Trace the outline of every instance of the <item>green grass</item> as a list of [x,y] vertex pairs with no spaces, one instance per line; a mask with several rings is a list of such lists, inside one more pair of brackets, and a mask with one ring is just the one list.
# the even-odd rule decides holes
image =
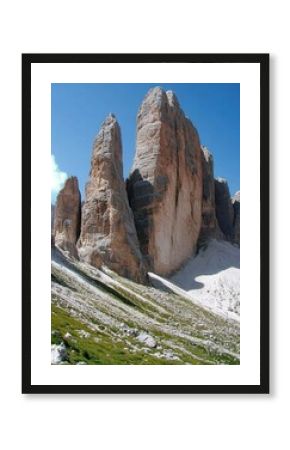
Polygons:
[[[67,358],[65,362],[69,364],[75,364],[79,362],[85,362],[86,364],[99,365],[97,364],[109,365],[132,364],[136,365],[141,364],[175,364],[179,361],[165,361],[144,352],[133,353],[125,349],[128,346],[122,342],[115,342],[107,336],[99,332],[94,332],[83,323],[71,316],[62,308],[52,305],[52,344],[57,344],[64,343],[67,351]],[[85,338],[80,336],[77,330],[83,330],[91,335]],[[63,337],[69,332],[72,336],[68,338]]]
[[[104,282],[97,279],[98,274],[76,263],[72,269],[93,287],[98,288],[97,292],[82,284],[73,274],[52,266],[52,281],[59,286],[60,292],[55,290],[52,299],[52,344],[65,344],[67,352],[66,364],[84,363],[93,365],[146,364],[154,365],[173,364],[239,364],[239,359],[227,354],[225,350],[239,354],[239,325],[227,321],[175,294],[166,294],[151,288],[145,287],[115,275],[111,277],[121,284],[116,286],[112,282],[108,287]],[[126,327],[148,332],[156,341],[159,348],[147,348],[133,336],[129,336],[118,328],[122,321]],[[159,356],[167,350],[171,350],[180,360],[171,360]],[[188,339],[174,334],[172,330],[179,331],[192,338],[202,340],[193,343]],[[76,303],[71,303],[61,297],[61,288],[67,297],[78,299]],[[101,313],[106,314],[110,320],[108,324],[98,314],[94,315],[94,308]],[[88,334],[81,337],[79,330]],[[139,325],[138,316],[143,317]],[[204,336],[205,330],[211,337]],[[88,308],[83,309],[82,305],[87,304]],[[71,336],[65,337],[68,332]],[[225,349],[220,351],[219,346]]]
[[[100,325],[98,331],[94,331],[83,322],[76,318],[71,316],[68,311],[53,304],[52,307],[52,333],[51,344],[59,344],[64,343],[66,347],[67,353],[66,364],[75,364],[81,362],[94,365],[117,365],[121,364],[148,365],[181,364],[204,364],[208,363],[221,364],[236,364],[240,363],[231,356],[223,355],[218,355],[199,345],[193,345],[181,338],[176,338],[176,344],[188,350],[192,354],[189,355],[177,349],[173,349],[174,353],[180,357],[180,360],[168,360],[157,357],[140,349],[134,353],[128,349],[133,342],[133,338],[128,337],[122,342],[116,342],[112,337],[105,334],[105,328],[103,332]],[[159,333],[155,333],[155,337],[159,338],[163,341],[170,337],[165,334]],[[80,337],[79,330],[88,333],[89,337]],[[163,350],[168,350],[172,347],[162,344]],[[136,341],[133,346],[138,347]],[[68,332],[71,336],[65,337]],[[195,354],[198,358],[193,358]],[[150,348],[150,352],[154,351]]]

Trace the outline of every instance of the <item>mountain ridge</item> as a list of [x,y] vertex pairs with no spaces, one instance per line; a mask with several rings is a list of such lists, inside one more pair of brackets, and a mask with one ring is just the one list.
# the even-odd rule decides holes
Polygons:
[[[213,156],[207,148],[200,144],[197,130],[185,116],[173,91],[166,92],[158,86],[149,91],[142,102],[137,117],[137,133],[136,152],[132,169],[128,179],[124,181],[123,172],[121,131],[116,118],[111,112],[103,123],[93,145],[90,174],[86,189],[86,195],[81,207],[80,220],[78,215],[81,201],[76,177],[70,177],[58,195],[56,204],[52,242],[73,256],[98,267],[104,264],[118,273],[136,281],[147,282],[146,272],[151,271],[167,276],[179,269],[185,261],[195,253],[201,243],[211,238],[224,239],[239,245],[240,199],[231,199],[226,179],[214,178]],[[72,189],[72,184],[76,184],[76,189]],[[72,203],[76,207],[72,213]]]

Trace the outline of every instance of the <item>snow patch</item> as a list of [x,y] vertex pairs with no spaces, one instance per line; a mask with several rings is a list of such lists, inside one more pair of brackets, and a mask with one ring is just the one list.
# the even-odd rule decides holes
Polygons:
[[150,277],[153,281],[161,283],[165,287],[178,294],[190,299],[196,304],[208,309],[221,316],[239,321],[240,311],[240,248],[225,241],[219,241],[212,239],[203,250],[202,248],[197,255],[189,259],[183,267],[169,279],[165,279],[155,274],[149,273]]

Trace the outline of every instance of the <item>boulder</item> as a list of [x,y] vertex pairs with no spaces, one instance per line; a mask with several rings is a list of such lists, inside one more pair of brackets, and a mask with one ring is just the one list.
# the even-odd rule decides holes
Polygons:
[[157,345],[156,341],[155,340],[152,336],[145,332],[140,332],[137,336],[137,340],[143,343],[147,346],[151,348],[155,348]]
[[139,110],[137,120],[137,138],[135,158],[127,184],[127,188],[130,204],[134,214],[135,223],[141,249],[150,270],[161,275],[167,275],[179,268],[188,257],[195,251],[201,225],[202,195],[202,174],[201,151],[199,137],[196,129],[180,108],[177,98],[172,91],[165,92],[160,86],[150,90],[146,96]]
[[219,226],[224,235],[227,240],[233,240],[234,231],[233,227],[234,219],[234,210],[231,199],[228,184],[226,180],[222,178],[217,178],[215,181],[215,194],[216,210],[216,214]]
[[71,177],[66,180],[64,187],[60,191],[58,195],[54,212],[54,228],[53,232],[55,245],[64,251],[68,252],[70,256],[77,258],[78,256],[76,248],[76,243],[80,233],[81,206],[81,197],[78,184],[78,181],[76,177]]
[[123,175],[122,150],[120,128],[114,115],[110,114],[104,122],[94,142],[89,180],[86,186],[85,200],[82,209],[81,233],[78,243],[78,248],[80,259],[96,267],[105,265],[119,274],[137,281],[144,282],[146,278],[145,268],[143,263],[136,232],[133,215],[129,205]]

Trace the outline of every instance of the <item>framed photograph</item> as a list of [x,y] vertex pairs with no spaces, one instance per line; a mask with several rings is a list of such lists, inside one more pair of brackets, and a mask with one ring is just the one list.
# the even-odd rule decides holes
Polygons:
[[269,393],[269,54],[22,54],[22,219],[22,393],[183,393]]

